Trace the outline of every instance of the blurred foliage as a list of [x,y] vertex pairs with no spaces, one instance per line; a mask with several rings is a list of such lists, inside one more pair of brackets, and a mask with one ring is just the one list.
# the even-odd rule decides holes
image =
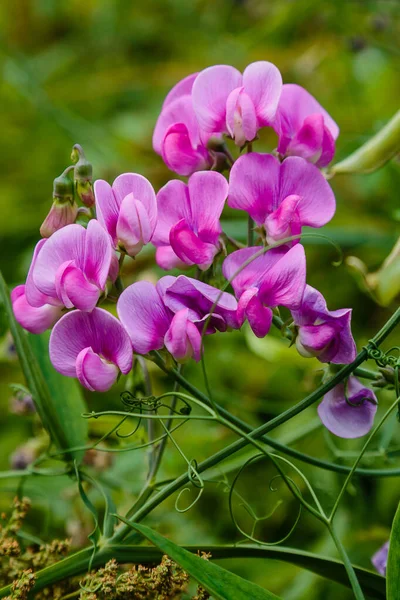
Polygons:
[[[166,92],[180,79],[213,63],[229,63],[241,69],[254,60],[270,60],[280,68],[285,82],[295,82],[307,88],[333,116],[341,128],[336,154],[340,161],[379,130],[399,108],[400,86],[400,6],[398,0],[190,0],[149,0],[145,3],[126,0],[21,0],[0,3],[0,52],[2,69],[0,127],[3,139],[0,160],[1,179],[0,266],[10,286],[23,282],[41,223],[51,205],[52,180],[68,165],[72,144],[81,143],[97,177],[111,180],[123,171],[136,171],[148,177],[157,190],[172,176],[151,147],[152,130]],[[274,333],[261,343],[240,331],[206,340],[206,360],[210,384],[216,398],[234,413],[257,425],[301,399],[318,384],[321,364],[301,358]],[[337,199],[337,215],[323,231],[342,247],[345,256],[358,256],[371,272],[378,270],[400,234],[399,211],[400,164],[396,159],[372,175],[338,176],[331,180]],[[18,488],[31,497],[33,504],[26,530],[46,541],[71,535],[74,546],[84,545],[93,525],[68,477],[37,477],[1,479],[0,509],[6,509]],[[339,531],[353,561],[368,568],[372,553],[389,537],[390,524],[398,502],[400,487],[396,479],[354,479],[338,516]],[[316,238],[307,240],[308,282],[325,294],[330,308],[353,307],[354,334],[360,348],[389,317],[394,303],[382,309],[360,289],[348,268],[331,266],[337,255],[331,246]],[[148,520],[178,543],[229,543],[239,539],[229,516],[225,486],[209,482],[199,503],[189,513],[179,514],[174,510],[174,497],[157,509]],[[220,563],[289,600],[352,598],[350,591],[284,563],[258,560]],[[2,418],[0,469],[9,469],[11,455],[39,431],[37,417],[8,414],[10,383],[24,381],[0,318],[0,386]],[[146,451],[117,454],[94,454],[86,459],[100,481],[112,490],[121,512],[129,508],[146,478]],[[361,442],[335,440],[319,427],[314,406],[273,433],[280,439],[309,454],[348,464]],[[175,434],[189,458],[201,460],[231,441],[232,435],[218,426],[206,426],[195,422]],[[267,485],[275,473],[265,460],[249,467],[241,477],[241,486],[260,513],[268,511],[276,502]],[[289,541],[291,545],[333,555],[333,547],[320,524],[305,513]],[[274,542],[290,531],[297,508],[295,501],[277,487],[283,503],[257,534],[263,539]],[[342,482],[341,476],[299,464],[327,506],[331,506]],[[154,279],[159,276],[151,250],[125,264],[126,283],[141,278]],[[122,377],[119,388],[102,395],[85,392],[90,409],[121,408],[119,393],[125,384]],[[187,468],[173,447],[168,447],[160,478],[171,478]],[[226,230],[239,238],[245,235],[243,215],[227,208],[224,218]],[[397,422],[388,422],[375,446],[400,443]],[[398,466],[395,454],[389,459],[367,454],[363,466]],[[156,391],[170,389],[172,385],[155,367],[150,370]],[[276,142],[272,133],[265,130],[255,150],[272,150]],[[186,376],[202,389],[201,367],[192,364],[186,368]],[[102,435],[111,424],[100,420],[90,422],[92,437]],[[235,455],[230,478],[249,454],[247,449],[240,460]],[[382,413],[391,398],[389,392],[379,394]],[[101,497],[93,492],[93,499],[101,508]],[[224,480],[217,469],[213,480]]]

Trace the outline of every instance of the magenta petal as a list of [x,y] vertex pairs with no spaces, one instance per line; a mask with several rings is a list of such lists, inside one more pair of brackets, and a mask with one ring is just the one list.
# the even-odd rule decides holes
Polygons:
[[[301,200],[300,196],[294,195],[286,197],[278,208],[273,212],[268,215],[265,221],[265,226],[267,233],[267,242],[272,243],[291,236],[297,235],[301,233],[301,224],[298,207]],[[294,240],[293,244],[298,242],[300,240]]]
[[116,365],[105,361],[100,357],[90,348],[84,348],[78,355],[76,362],[76,372],[80,383],[91,391],[105,392],[112,387],[116,380],[118,375],[118,369]]
[[272,267],[263,277],[262,282],[259,288],[259,297],[262,303],[270,307],[274,307],[280,305],[295,309],[299,307],[301,303],[306,282],[306,261],[304,249],[300,243],[293,247],[277,262]]
[[113,250],[111,245],[109,236],[95,219],[91,219],[86,230],[85,245],[85,253],[83,265],[83,272],[88,280],[102,290],[104,290],[110,270],[112,254]]
[[156,153],[162,155],[162,147],[167,131],[173,126],[179,124],[185,127],[192,146],[196,147],[200,142],[199,128],[195,114],[193,109],[192,100],[189,95],[185,95],[162,108],[162,110],[157,121],[153,135],[153,147]]
[[[376,398],[372,391],[365,387],[354,377],[350,377],[348,381],[347,394],[349,401],[356,399],[357,406],[352,406],[346,402],[345,395],[345,387],[343,383],[339,384],[324,396],[323,400],[318,407],[318,413],[322,422],[331,432],[339,437],[346,438],[357,438],[366,435],[372,428],[377,409]],[[365,400],[361,402],[364,393]]]
[[156,261],[160,268],[165,270],[169,270],[177,268],[182,269],[187,269],[190,265],[184,262],[176,255],[171,246],[159,246],[156,251]]
[[250,288],[241,295],[238,305],[238,315],[239,321],[242,321],[244,315],[247,319],[254,333],[257,337],[262,338],[266,336],[270,328],[272,321],[272,311],[261,303],[257,295],[259,289],[255,288]]
[[172,316],[166,308],[155,287],[152,283],[144,281],[140,281],[129,286],[121,295],[117,304],[117,312],[122,323],[128,333],[132,343],[134,351],[140,354],[145,354],[153,350],[161,349],[164,345],[164,337],[169,327]]
[[212,264],[214,257],[219,250],[214,244],[210,244],[199,239],[183,218],[171,229],[170,236],[170,243],[173,250],[182,261],[190,265],[193,264],[199,265],[200,269],[205,270]]
[[25,291],[26,296],[27,300],[31,306],[36,307],[40,307],[47,303],[57,305],[58,301],[54,298],[50,296],[47,296],[39,291],[35,285],[33,279],[33,274],[38,254],[43,247],[47,240],[43,239],[36,244],[33,255],[31,263],[26,280]]
[[177,123],[167,129],[162,145],[161,150],[162,157],[167,167],[181,176],[188,176],[197,171],[209,168],[211,163],[207,150],[202,146],[193,147],[186,124],[181,123]]
[[255,107],[260,126],[270,125],[275,116],[280,98],[282,89],[282,78],[279,69],[271,63],[266,61],[259,61],[251,64],[246,68],[243,74],[243,84],[245,91],[250,97]]
[[179,221],[184,218],[189,221],[191,220],[191,211],[188,186],[184,182],[177,180],[172,180],[160,189],[157,195],[158,213],[158,219],[157,226],[152,239],[152,243],[157,246],[162,245],[169,245],[169,236],[171,228]]
[[292,195],[299,195],[302,199],[297,208],[298,214],[302,225],[306,225],[314,227],[320,227],[328,223],[335,213],[336,206],[334,194],[329,184],[317,167],[299,157],[289,157],[283,161],[280,171],[280,198],[282,200]]
[[324,119],[322,114],[318,113],[309,116],[305,119],[303,125],[293,138],[289,145],[288,144],[287,154],[301,157],[309,161],[314,163],[318,162],[322,152],[322,147],[324,135]]
[[193,107],[201,130],[208,132],[224,132],[226,129],[225,117],[226,119],[226,104],[229,94],[236,88],[242,86],[242,76],[240,72],[231,66],[223,65],[216,65],[208,68],[199,73],[193,85],[192,94]]
[[[234,252],[227,257],[223,264],[222,271],[225,278],[230,281],[237,297],[240,297],[245,290],[252,287],[256,287],[262,282],[265,275],[284,255],[288,249],[283,247],[279,248],[271,249],[267,251],[261,246],[244,248]],[[261,253],[257,258],[253,258],[255,254]]]
[[255,153],[249,153],[241,156],[234,164],[230,172],[228,205],[233,208],[243,210],[249,213],[255,221],[257,225],[263,225],[267,215],[278,207],[279,201],[279,180],[280,164],[277,158],[268,154],[263,155]]
[[76,363],[78,356],[83,349],[90,348],[102,358],[118,366],[122,373],[127,374],[132,366],[132,347],[128,335],[118,319],[105,310],[96,307],[92,312],[73,311],[66,314],[56,323],[51,334],[49,346],[50,357],[53,365],[60,373],[72,377],[76,377]]
[[331,362],[337,364],[349,364],[355,359],[357,352],[356,345],[351,332],[351,319],[352,309],[342,309],[337,311],[328,311],[328,313],[336,327],[337,332],[335,342],[332,346],[327,348],[319,357],[319,360],[326,362]]
[[217,244],[218,238],[221,233],[220,217],[223,210],[228,193],[229,186],[226,180],[220,173],[214,172],[200,172],[191,176],[188,183],[191,218],[191,222],[201,239],[212,244]]
[[165,99],[163,104],[163,108],[164,108],[179,98],[186,95],[190,95],[192,90],[193,84],[198,74],[197,72],[186,77],[177,83],[170,91],[167,95]]
[[12,305],[15,318],[22,327],[28,331],[35,334],[39,334],[52,327],[56,321],[62,316],[61,307],[45,304],[40,307],[32,307],[28,302],[26,298],[24,285],[20,285],[13,289],[11,296]]
[[115,246],[116,244],[116,228],[119,211],[119,206],[117,200],[114,195],[112,188],[105,180],[96,180],[94,183],[94,188],[96,211],[96,215],[99,222],[102,226],[110,235]]
[[83,311],[91,311],[96,305],[99,298],[100,292],[98,287],[88,282],[82,271],[75,266],[72,261],[61,265],[56,275],[56,285],[57,293],[59,298],[67,308],[76,308]]
[[307,358],[313,356],[319,356],[324,349],[330,344],[336,333],[335,328],[327,323],[323,323],[318,325],[305,325],[300,327],[298,335],[296,339],[296,346],[300,354]]
[[335,141],[330,131],[329,131],[325,125],[322,146],[322,151],[319,160],[315,163],[317,167],[321,168],[327,166],[332,160],[335,154]]
[[198,362],[201,357],[201,335],[195,325],[188,319],[188,309],[182,309],[175,314],[171,322],[171,324],[165,336],[165,346],[172,355],[178,362],[183,363],[192,357]]

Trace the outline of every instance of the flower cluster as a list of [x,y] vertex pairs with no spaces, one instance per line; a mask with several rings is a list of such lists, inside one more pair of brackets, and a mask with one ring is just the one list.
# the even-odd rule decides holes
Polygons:
[[[357,354],[350,327],[351,309],[329,311],[322,295],[306,283],[306,256],[300,240],[303,226],[318,228],[329,222],[335,213],[335,195],[319,167],[327,165],[333,157],[339,128],[328,114],[306,90],[294,84],[283,84],[279,70],[272,63],[261,61],[249,65],[242,74],[233,67],[222,65],[210,67],[179,82],[167,95],[154,130],[153,148],[178,175],[189,177],[188,182],[172,179],[156,194],[150,182],[140,174],[124,173],[111,184],[99,179],[93,184],[96,218],[92,213],[92,196],[85,206],[91,217],[87,226],[63,221],[48,235],[35,248],[26,283],[12,290],[15,317],[26,330],[38,334],[51,327],[50,356],[55,369],[67,376],[76,377],[89,391],[108,391],[120,373],[127,374],[132,367],[133,353],[144,355],[165,348],[177,362],[201,359],[204,335],[240,328],[246,320],[257,337],[267,335],[277,306],[291,311],[293,336],[299,353],[306,357],[316,356],[321,362],[351,363]],[[318,410],[322,421],[334,433],[343,437],[363,436],[372,425],[377,403],[373,393],[352,378],[325,396]],[[198,277],[164,275],[156,284],[138,280],[118,296],[117,317],[98,306],[120,274],[118,257],[136,257],[149,242],[156,247],[156,261],[163,270],[197,268]],[[254,225],[257,243],[228,254],[220,220],[225,205],[246,212]],[[275,155],[250,152],[261,127],[272,127],[279,137]],[[207,272],[225,255],[221,269],[225,280],[219,287],[209,286]],[[234,162],[225,144],[229,138],[242,149],[247,145],[249,151]],[[231,163],[228,179],[220,173]],[[84,179],[84,189],[92,190],[90,179]],[[231,285],[234,293],[225,290]]]

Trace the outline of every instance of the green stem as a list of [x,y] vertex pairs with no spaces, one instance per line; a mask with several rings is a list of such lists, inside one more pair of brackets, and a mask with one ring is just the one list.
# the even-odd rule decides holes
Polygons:
[[365,600],[365,598],[361,588],[354,569],[351,563],[345,549],[331,524],[328,527],[331,536],[342,559],[352,587],[356,600]]

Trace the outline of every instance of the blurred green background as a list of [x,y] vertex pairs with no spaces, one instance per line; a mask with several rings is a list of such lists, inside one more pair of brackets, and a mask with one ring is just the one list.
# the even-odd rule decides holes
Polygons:
[[[129,0],[19,0],[0,4],[0,48],[2,79],[0,90],[2,149],[0,156],[0,266],[10,286],[23,282],[40,226],[51,204],[52,180],[68,165],[72,144],[80,143],[93,164],[95,177],[111,180],[121,172],[134,171],[147,176],[157,190],[172,176],[151,147],[152,131],[166,92],[180,79],[211,64],[230,63],[241,70],[252,61],[269,60],[280,68],[285,82],[295,82],[307,88],[336,120],[341,129],[335,161],[342,159],[378,131],[400,107],[400,6],[398,1],[340,0],[149,0],[140,3]],[[207,339],[206,354],[210,382],[216,398],[235,413],[257,425],[298,401],[318,384],[320,363],[302,359],[274,334],[259,342],[247,331]],[[336,176],[331,182],[337,198],[337,214],[323,232],[342,247],[345,256],[356,255],[373,271],[377,269],[393,247],[400,231],[400,165],[396,159],[372,175]],[[353,561],[369,568],[371,554],[387,539],[400,492],[399,480],[354,480],[337,519],[341,535]],[[359,349],[389,317],[393,306],[380,307],[362,292],[344,264],[334,268],[335,250],[318,239],[307,242],[308,282],[324,292],[330,308],[353,307],[353,330]],[[174,510],[174,497],[157,510],[148,521],[179,543],[230,543],[240,539],[230,519],[224,486],[209,482],[199,504],[183,515]],[[72,535],[76,544],[86,543],[81,533],[90,532],[90,520],[69,481],[41,478],[27,482],[24,490],[34,501],[30,530],[48,540]],[[288,600],[352,598],[346,589],[286,564],[260,560],[223,563]],[[280,486],[276,494],[267,491],[274,470],[264,461],[244,472],[240,485],[261,512],[268,512],[278,496],[285,501],[257,533],[268,542],[283,537],[292,526],[297,503]],[[11,454],[38,431],[36,420],[9,413],[10,382],[23,382],[17,361],[13,359],[8,336],[1,341],[0,386],[2,415],[0,469],[8,469]],[[304,452],[348,464],[360,441],[346,443],[327,435],[319,425],[314,406],[273,434]],[[145,479],[145,451],[114,456],[111,468],[97,467],[107,485],[113,489],[121,511],[129,506]],[[223,429],[195,423],[176,436],[189,456],[200,461],[232,439]],[[335,554],[320,523],[305,513],[286,545]],[[342,477],[299,464],[328,507],[333,504]],[[387,425],[373,450],[389,439],[390,457],[370,455],[362,463],[367,466],[400,466],[395,454],[400,438],[395,420]],[[126,281],[159,276],[151,252],[144,253],[126,265]],[[86,394],[90,409],[120,408],[118,389],[104,395]],[[243,215],[227,210],[223,227],[238,238],[246,235]],[[168,448],[163,475],[171,477],[185,471],[185,465],[173,448]],[[5,511],[17,488],[18,479],[1,480],[1,509]],[[271,132],[264,132],[254,150],[273,150],[276,142]],[[203,388],[200,367],[193,364],[186,369],[187,377]],[[152,375],[157,390],[170,389],[171,384],[154,369]],[[379,413],[383,413],[392,395],[381,393]],[[93,436],[101,429],[99,423],[91,423]],[[211,474],[213,480],[222,480],[222,471]]]

